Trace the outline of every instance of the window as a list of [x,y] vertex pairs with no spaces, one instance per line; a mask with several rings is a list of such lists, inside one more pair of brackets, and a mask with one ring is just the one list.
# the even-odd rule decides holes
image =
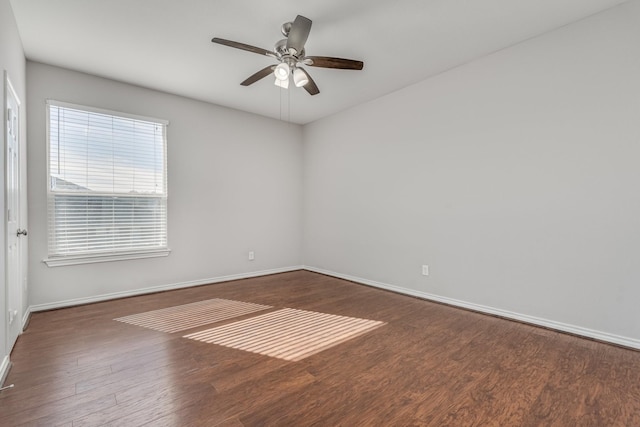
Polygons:
[[44,261],[50,266],[143,257],[168,255],[167,234],[166,121],[135,116],[53,101],[47,101],[48,125],[47,135],[48,149],[48,259]]

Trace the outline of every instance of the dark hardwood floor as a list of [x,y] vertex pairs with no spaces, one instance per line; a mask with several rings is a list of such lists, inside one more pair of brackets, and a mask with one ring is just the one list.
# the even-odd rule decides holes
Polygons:
[[[310,426],[640,426],[640,352],[634,351],[379,290],[309,272],[295,272],[185,289],[33,314],[28,329],[21,335],[11,356],[13,365],[5,384],[15,383],[15,388],[0,393],[0,425],[85,426]],[[213,298],[220,298],[384,321],[384,326],[302,360],[292,362],[182,338],[184,334],[211,326],[170,334],[119,322],[113,318]],[[257,315],[253,313],[221,324]]]

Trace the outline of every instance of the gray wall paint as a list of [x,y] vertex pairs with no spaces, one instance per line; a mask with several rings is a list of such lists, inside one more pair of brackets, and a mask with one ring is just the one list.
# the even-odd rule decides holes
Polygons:
[[[12,11],[9,0],[0,0],[0,75],[1,82],[0,86],[0,110],[4,111],[5,106],[4,77],[3,72],[7,71],[16,92],[22,103],[21,108],[21,117],[25,118],[25,60],[22,45]],[[0,199],[0,212],[2,212],[2,221],[0,221],[0,234],[3,242],[0,246],[0,260],[2,267],[2,274],[0,274],[0,307],[3,311],[0,317],[0,362],[10,352],[6,347],[6,323],[7,317],[4,310],[6,306],[5,298],[6,294],[5,270],[6,262],[5,211],[5,201],[4,197],[5,181],[5,121],[3,118],[0,122],[0,138],[2,142],[0,152],[0,163],[3,168],[0,177],[0,187],[3,195]],[[20,139],[24,148],[26,142],[26,127],[24,119],[20,128]],[[22,317],[21,313],[18,322]]]
[[[260,270],[306,264],[315,267],[450,298],[640,340],[640,323],[637,312],[639,274],[635,268],[640,250],[640,197],[636,187],[639,177],[640,54],[635,43],[639,38],[640,3],[635,1],[458,68],[375,101],[301,128],[264,118],[37,63],[28,63],[29,107],[30,304],[35,305]],[[167,258],[49,268],[40,262],[46,255],[44,99],[48,98],[169,119],[169,238],[173,253]],[[420,265],[430,264],[430,277],[420,276]],[[246,251],[256,250],[256,262],[246,261]]]
[[[28,123],[29,138],[30,272],[30,304],[36,305],[224,276],[301,265],[301,168],[302,160],[301,127],[237,111],[38,63],[27,62],[27,75],[29,108]],[[168,257],[49,268],[41,260],[47,257],[45,99],[51,99],[169,120],[168,143],[169,245],[173,252]],[[247,261],[248,250],[255,251],[255,261]]]
[[[494,54],[369,103],[304,127],[304,260],[307,265],[347,275],[638,340],[640,336],[640,271],[637,267],[640,256],[640,78],[640,3],[635,1]],[[421,264],[429,264],[431,275],[421,276]]]

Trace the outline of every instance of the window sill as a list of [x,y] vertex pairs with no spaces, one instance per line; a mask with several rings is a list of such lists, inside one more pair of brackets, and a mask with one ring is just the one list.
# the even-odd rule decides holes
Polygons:
[[170,249],[162,249],[164,250],[144,251],[114,254],[88,255],[71,256],[46,258],[42,261],[49,267],[54,267],[74,265],[107,262],[126,260],[140,259],[158,257],[165,257],[169,255],[171,251]]

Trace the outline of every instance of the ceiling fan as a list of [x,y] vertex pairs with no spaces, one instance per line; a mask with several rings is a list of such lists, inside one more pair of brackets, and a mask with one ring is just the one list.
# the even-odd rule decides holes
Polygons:
[[353,70],[363,70],[363,61],[323,56],[306,56],[304,47],[310,32],[312,21],[304,16],[298,15],[293,22],[288,22],[282,25],[281,31],[285,38],[277,42],[272,51],[238,42],[215,37],[212,42],[274,58],[280,63],[268,66],[252,75],[240,84],[247,87],[272,73],[276,76],[275,84],[283,88],[288,88],[291,76],[296,87],[303,87],[311,95],[315,95],[320,92],[313,79],[301,65],[316,67]]

